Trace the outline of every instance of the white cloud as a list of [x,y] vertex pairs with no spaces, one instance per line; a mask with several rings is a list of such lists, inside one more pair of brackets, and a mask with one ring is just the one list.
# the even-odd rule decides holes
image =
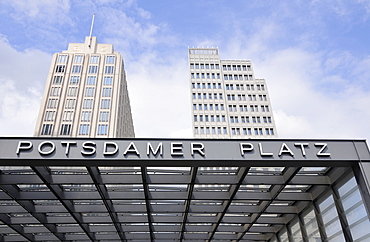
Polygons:
[[71,23],[70,18],[67,17],[67,14],[70,8],[70,0],[56,0],[52,1],[48,0],[36,0],[38,1],[30,0],[8,0],[4,2],[13,8],[11,15],[15,20],[21,21],[30,20],[28,19],[35,20],[42,20],[44,24],[58,23],[59,24],[69,22],[67,23]]
[[5,38],[0,39],[0,53],[2,53],[0,60],[0,95],[1,99],[0,112],[0,135],[8,135],[29,136],[33,135],[33,131],[40,104],[42,92],[51,58],[49,55],[37,50],[28,49],[23,52],[19,52],[13,49],[7,42]]
[[188,132],[191,126],[190,99],[188,80],[187,63],[183,60],[173,61],[171,65],[155,64],[155,59],[148,56],[146,59],[141,59],[137,62],[131,63],[127,73],[130,97],[135,127],[136,137],[178,137],[183,134],[186,138],[192,135]]

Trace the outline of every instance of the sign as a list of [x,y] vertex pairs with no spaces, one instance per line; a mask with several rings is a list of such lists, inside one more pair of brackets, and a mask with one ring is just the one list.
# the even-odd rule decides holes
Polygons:
[[55,138],[49,138],[45,139],[37,138],[2,138],[0,141],[0,159],[13,159],[17,160],[30,159],[84,160],[88,159],[92,160],[96,159],[103,160],[185,160],[217,160],[242,161],[251,160],[255,161],[264,160],[303,160],[320,161],[325,160],[348,161],[370,161],[369,151],[364,140],[287,140],[281,139],[251,140],[236,140],[232,139],[228,140],[209,139],[205,140],[197,139],[92,139],[71,138],[69,139]]

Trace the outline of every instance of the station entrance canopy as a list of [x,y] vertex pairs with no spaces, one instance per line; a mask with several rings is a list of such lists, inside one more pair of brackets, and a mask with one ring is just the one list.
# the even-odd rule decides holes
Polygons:
[[279,139],[265,140],[140,139],[0,138],[0,241],[336,241],[370,241],[370,201],[369,190],[370,160],[369,150],[364,140],[293,140]]

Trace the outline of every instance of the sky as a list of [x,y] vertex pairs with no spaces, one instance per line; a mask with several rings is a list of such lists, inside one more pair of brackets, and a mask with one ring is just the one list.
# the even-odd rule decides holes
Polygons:
[[256,78],[266,78],[279,138],[349,138],[370,139],[370,0],[283,0],[279,1],[237,0],[189,0],[185,1],[161,0],[83,0],[0,0],[0,136],[32,136],[52,55],[67,49],[68,43],[83,43],[90,30],[92,15],[96,13],[93,35],[97,37],[99,43],[110,43],[122,54],[124,59],[136,137],[147,138],[192,138],[191,124],[190,91],[187,56],[188,47],[218,47],[221,59],[246,59],[252,61]]

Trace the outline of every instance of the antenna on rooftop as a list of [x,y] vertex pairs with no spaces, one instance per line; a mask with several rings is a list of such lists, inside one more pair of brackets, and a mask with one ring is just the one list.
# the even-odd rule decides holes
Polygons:
[[93,28],[95,16],[95,14],[94,12],[92,19],[92,21],[90,31],[90,36],[89,34],[90,39],[89,44],[89,49],[91,47],[92,35]]

